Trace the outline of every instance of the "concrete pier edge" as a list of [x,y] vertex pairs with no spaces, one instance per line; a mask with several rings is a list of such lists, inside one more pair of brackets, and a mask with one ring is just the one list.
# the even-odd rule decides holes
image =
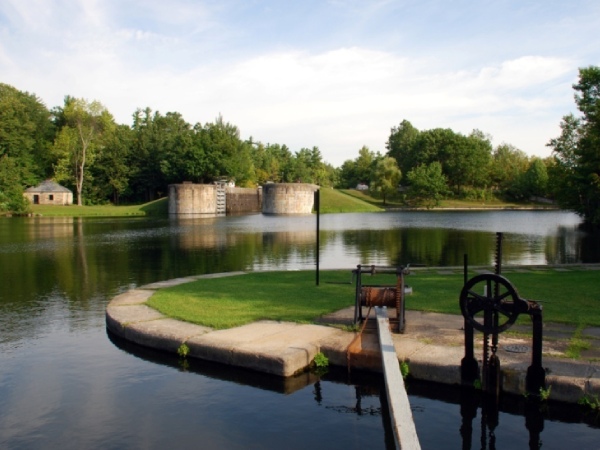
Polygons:
[[[246,368],[284,377],[288,377],[307,369],[316,354],[323,351],[332,365],[346,366],[348,362],[347,348],[356,334],[325,325],[296,324],[287,322],[261,321],[228,330],[217,330],[166,317],[146,304],[147,300],[159,289],[206,278],[242,275],[246,272],[231,272],[179,278],[145,285],[115,296],[106,307],[106,325],[108,330],[121,338],[143,346],[173,353],[184,343],[189,347],[189,357],[202,359]],[[398,361],[405,361],[410,365],[410,377],[421,380],[460,386],[460,361],[464,355],[462,346],[432,344],[421,336],[412,336],[409,327],[406,333],[392,336]],[[595,397],[600,395],[600,361],[586,362],[544,357],[544,366],[547,371],[546,381],[551,390],[550,400],[576,403],[586,396]],[[529,364],[527,356],[503,354],[501,358],[503,392],[524,396],[526,371]],[[407,310],[407,324],[420,329],[419,320],[427,320],[436,314]],[[365,361],[355,367],[364,370],[381,371],[381,361]]]
[[382,362],[389,410],[397,448],[404,450],[420,450],[421,448],[414,421],[411,408],[400,369],[391,334],[388,314],[385,308],[375,307],[377,322],[377,327],[382,357]]

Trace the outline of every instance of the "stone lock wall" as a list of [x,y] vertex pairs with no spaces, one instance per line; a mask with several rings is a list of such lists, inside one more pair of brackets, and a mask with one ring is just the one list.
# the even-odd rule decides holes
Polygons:
[[297,183],[270,183],[263,185],[263,195],[262,212],[265,214],[311,214],[314,204],[314,193],[319,187],[313,184]]
[[211,185],[186,183],[169,185],[168,209],[170,215],[199,214],[216,214],[217,210],[217,185]]
[[248,188],[228,187],[226,190],[226,214],[258,213],[261,212],[262,198],[262,188]]
[[[226,191],[225,214],[257,213],[261,211],[265,214],[311,214],[314,204],[314,192],[318,189],[317,185],[297,183],[268,183],[257,189],[228,187]],[[217,185],[211,185],[187,183],[169,185],[169,199],[168,209],[170,215],[214,215],[218,214]]]

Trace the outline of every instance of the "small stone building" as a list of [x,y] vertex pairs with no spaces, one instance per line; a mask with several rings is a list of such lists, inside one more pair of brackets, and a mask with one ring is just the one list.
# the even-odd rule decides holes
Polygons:
[[72,191],[51,180],[46,180],[37,186],[28,188],[24,192],[24,196],[29,199],[32,204],[49,205],[69,205],[73,204],[73,195]]

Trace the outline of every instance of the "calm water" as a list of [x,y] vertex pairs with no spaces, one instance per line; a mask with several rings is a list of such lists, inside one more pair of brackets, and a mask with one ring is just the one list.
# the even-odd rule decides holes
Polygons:
[[[198,362],[184,369],[176,359],[123,343],[107,335],[104,320],[104,307],[114,295],[142,284],[187,275],[237,270],[315,268],[315,217],[275,217],[258,215],[184,220],[36,218],[0,220],[0,448],[308,448],[391,448],[392,443],[382,402],[379,378],[331,374],[320,380],[311,375],[288,381]],[[558,212],[480,212],[464,213],[433,212],[321,215],[320,258],[321,268],[353,268],[357,263],[392,264],[461,265],[464,252],[472,264],[493,264],[496,231],[505,231],[504,264],[533,264],[600,262],[600,238],[577,230],[579,219],[574,214]],[[431,399],[432,387],[414,386],[411,401],[423,448],[464,448],[465,432],[461,437],[461,406],[458,397],[443,398],[443,393],[454,392],[446,388]],[[600,434],[573,411],[564,417],[549,412],[543,417],[542,448],[563,448],[565,443],[592,449]],[[499,425],[495,428],[496,448],[528,448],[529,435],[521,407],[505,407],[499,414]],[[472,448],[481,448],[481,436],[488,436],[478,409],[472,423]]]

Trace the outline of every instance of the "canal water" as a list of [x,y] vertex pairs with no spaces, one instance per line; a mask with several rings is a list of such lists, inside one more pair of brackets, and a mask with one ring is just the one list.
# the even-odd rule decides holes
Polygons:
[[[112,297],[136,286],[182,276],[238,270],[315,269],[315,216],[289,217],[253,215],[196,219],[98,218],[16,218],[0,219],[0,448],[28,449],[51,448],[204,448],[209,449],[394,448],[379,377],[336,370],[322,377],[308,374],[289,381],[198,361],[183,365],[177,358],[132,345],[106,334],[103,310]],[[600,263],[600,236],[578,230],[579,218],[571,213],[551,211],[435,212],[321,215],[320,268],[352,268],[359,264],[423,264],[433,266],[460,266],[466,252],[472,265],[494,264],[495,232],[504,231],[504,264]],[[480,408],[454,388],[410,383],[409,394],[422,448],[528,448],[531,440],[545,448],[596,448],[600,437],[596,422],[576,408],[550,404],[542,414],[524,415],[528,407],[522,399],[507,399],[496,412]]]

